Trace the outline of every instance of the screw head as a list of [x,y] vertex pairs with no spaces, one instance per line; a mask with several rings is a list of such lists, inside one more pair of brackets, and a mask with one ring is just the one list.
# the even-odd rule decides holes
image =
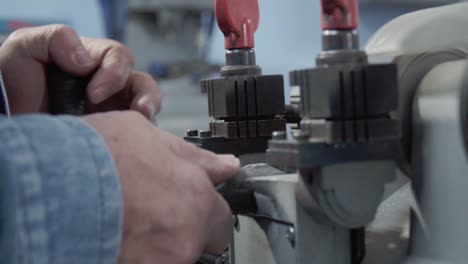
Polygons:
[[234,227],[235,231],[240,232],[240,226],[239,217],[236,215],[232,217],[234,217]]
[[276,131],[272,133],[272,139],[277,140],[283,140],[287,139],[287,135],[286,131]]
[[199,130],[199,134],[201,138],[208,138],[212,136],[212,135],[211,131],[205,131],[201,130],[200,132]]
[[294,133],[293,137],[298,141],[305,141],[309,139],[309,134],[305,132],[301,131],[300,132]]
[[189,137],[197,137],[198,135],[198,130],[187,130],[186,132],[186,136]]
[[294,227],[289,227],[286,234],[286,237],[291,244],[291,245],[294,249],[295,245],[295,231]]

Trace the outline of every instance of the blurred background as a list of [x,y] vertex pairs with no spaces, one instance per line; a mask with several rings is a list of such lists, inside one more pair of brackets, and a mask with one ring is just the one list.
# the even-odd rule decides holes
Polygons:
[[[163,112],[158,116],[158,125],[182,137],[187,129],[207,129],[209,120],[206,97],[201,92],[197,82],[202,78],[216,75],[224,61],[224,39],[216,24],[213,9],[214,0],[40,0],[0,0],[0,38],[2,42],[13,30],[23,27],[55,23],[64,23],[72,26],[82,35],[92,37],[106,37],[115,39],[124,43],[130,47],[136,60],[136,69],[151,73],[158,82],[164,96]],[[260,0],[261,20],[259,29],[256,35],[257,62],[263,69],[265,74],[284,74],[288,94],[288,71],[298,68],[311,67],[315,64],[315,55],[321,49],[319,10],[320,0]],[[420,9],[458,2],[447,0],[360,0],[361,16],[360,39],[363,46],[376,30],[390,20],[402,14]]]

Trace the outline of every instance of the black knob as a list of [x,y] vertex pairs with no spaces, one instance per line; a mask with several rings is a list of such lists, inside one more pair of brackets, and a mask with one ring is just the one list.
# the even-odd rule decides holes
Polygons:
[[92,76],[82,77],[78,77],[64,71],[54,64],[49,64],[47,67],[47,71],[46,75],[49,105],[49,110],[51,114],[57,115],[61,114],[76,115],[82,115],[86,114],[86,104],[87,100],[86,91],[89,82]]

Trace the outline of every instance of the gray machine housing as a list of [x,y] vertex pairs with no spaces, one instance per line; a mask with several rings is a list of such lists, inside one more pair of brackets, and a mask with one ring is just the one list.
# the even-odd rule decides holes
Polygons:
[[[360,260],[353,259],[353,248],[348,242],[353,239],[348,229],[366,225],[366,257],[363,263],[413,263],[422,264],[437,263],[458,264],[465,263],[468,258],[468,212],[466,208],[468,181],[468,73],[467,52],[468,2],[410,13],[392,21],[376,33],[369,42],[366,48],[370,63],[396,63],[398,71],[398,110],[391,115],[401,122],[400,158],[397,164],[389,160],[361,161],[327,166],[317,170],[312,169],[290,174],[261,175],[254,173],[244,183],[263,197],[258,205],[264,213],[294,224],[294,228],[275,224],[267,224],[241,217],[235,235],[235,247],[233,261],[237,263],[275,263],[350,264]],[[297,155],[297,148],[290,151],[291,156]],[[315,181],[313,185],[303,183],[309,180]],[[391,183],[383,188],[384,182]]]

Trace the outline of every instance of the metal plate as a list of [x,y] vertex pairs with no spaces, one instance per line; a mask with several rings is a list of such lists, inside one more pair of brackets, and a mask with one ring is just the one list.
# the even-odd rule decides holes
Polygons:
[[262,117],[274,116],[285,112],[284,91],[284,83],[282,74],[265,76],[241,76],[220,78],[201,81],[202,90],[206,90],[208,94],[209,104],[209,115],[218,119],[236,119],[240,120],[253,119],[253,120],[262,119]]
[[198,137],[186,137],[185,140],[189,142],[193,143],[199,146],[204,149],[214,152],[218,154],[232,154],[238,156],[245,155],[245,154],[264,153],[268,146],[268,142],[269,138],[265,137],[251,138],[231,139],[227,139],[222,137],[210,137],[206,138]]
[[301,87],[301,94],[302,116],[314,119],[363,119],[372,116],[377,116],[388,113],[395,110],[397,106],[397,79],[396,66],[392,64],[360,65],[348,64],[350,65],[336,65],[296,71],[291,72],[290,76],[291,80],[291,85]]
[[239,138],[262,137],[271,137],[272,133],[276,131],[286,131],[286,120],[282,119],[272,119],[270,120],[259,120],[241,121],[233,122],[215,121],[210,124],[210,129],[213,133],[214,136],[222,136],[228,138]]
[[466,73],[464,77],[463,85],[461,93],[461,103],[460,111],[461,111],[460,115],[462,127],[465,146],[465,151],[467,154],[467,158],[468,156],[468,61],[467,59],[465,70]]
[[[412,135],[413,107],[415,93],[420,84],[421,80],[425,77],[428,72],[438,65],[445,62],[459,60],[467,57],[468,50],[464,49],[452,49],[452,50],[433,52],[429,52],[412,55],[408,55],[397,57],[395,60],[398,66],[398,87],[399,93],[398,104],[398,118],[401,122],[402,126],[402,135],[401,144],[404,156],[403,159],[408,164],[402,164],[400,168],[406,169],[411,162],[412,143],[411,145]],[[406,170],[406,174],[411,174]]]

